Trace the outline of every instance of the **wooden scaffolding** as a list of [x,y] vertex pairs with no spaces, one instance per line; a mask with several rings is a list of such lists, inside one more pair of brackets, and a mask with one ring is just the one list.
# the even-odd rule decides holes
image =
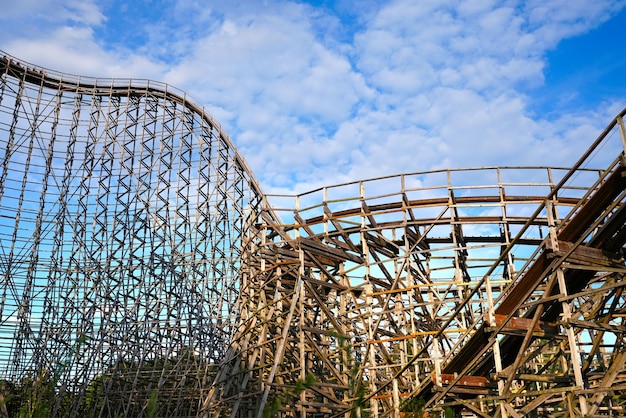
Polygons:
[[241,253],[249,224],[253,225],[264,197],[253,176],[213,119],[182,92],[164,84],[145,80],[99,79],[68,75],[36,67],[8,56],[0,57],[0,313],[0,416],[147,416],[196,416],[233,335]]
[[[268,215],[257,228],[259,238],[246,254],[239,298],[240,326],[203,410],[209,416],[254,417],[271,416],[326,417],[415,417],[451,414],[473,416],[621,416],[626,414],[625,323],[624,266],[626,176],[624,154],[625,135],[622,111],[571,169],[539,168],[487,168],[476,170],[447,170],[382,178],[328,187],[294,197],[268,196],[269,202],[285,202],[276,210],[286,221],[276,226]],[[586,169],[600,149],[605,170]]]
[[572,167],[490,167],[413,173],[329,186],[295,196],[266,195],[217,123],[185,94],[165,84],[144,80],[93,79],[44,70],[5,55],[0,58],[0,313],[0,416],[121,416],[295,417],[552,416],[626,416],[626,312],[624,247],[626,240],[626,132],[621,111]]

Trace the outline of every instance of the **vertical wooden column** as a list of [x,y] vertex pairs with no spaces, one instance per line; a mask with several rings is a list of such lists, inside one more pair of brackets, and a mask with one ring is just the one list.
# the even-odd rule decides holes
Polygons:
[[[498,169],[498,181],[501,212],[501,221],[503,237],[502,245],[506,248],[508,248],[510,241],[510,232],[509,221],[507,215],[506,192],[502,180],[501,169]],[[506,253],[506,258],[504,261],[506,264],[506,274],[503,274],[503,280],[513,280],[515,272],[515,266],[513,260],[513,256],[511,251]],[[500,286],[502,292],[502,283]]]
[[[299,360],[300,366],[299,377],[303,382],[306,378],[307,371],[306,352],[306,339],[303,327],[306,323],[306,302],[305,286],[301,286],[295,290],[298,292],[299,317],[298,336],[297,342],[299,351]],[[298,250],[299,261],[298,278],[298,282],[304,280],[305,273],[304,258],[304,252],[300,247]],[[305,405],[306,399],[306,390],[303,390],[299,396],[299,403],[298,407],[301,418],[306,418],[306,409]],[[300,205],[299,196],[296,196],[294,203],[296,215],[300,209]],[[299,228],[295,228],[294,231],[296,243],[300,237],[300,232]]]
[[[562,319],[564,323],[569,345],[571,366],[574,374],[576,385],[584,390],[585,386],[582,374],[580,355],[576,338],[573,327],[568,322],[572,317],[570,306],[567,301],[563,301],[562,306],[563,314]],[[560,292],[562,296],[567,296],[567,290],[564,273],[562,268],[558,268],[556,272]],[[579,400],[580,411],[583,416],[586,416],[588,411],[586,397],[582,394],[578,396]]]
[[393,406],[394,412],[394,418],[400,418],[400,404],[399,395],[398,380],[393,378],[392,385]]
[[[306,378],[307,372],[306,349],[305,350],[306,342],[303,326],[305,325],[306,305],[307,304],[305,292],[305,286],[301,286],[297,290],[299,293],[299,306],[300,312],[298,331],[298,339],[300,362],[300,370],[299,377],[303,382]],[[299,406],[301,418],[306,418],[306,408],[305,406],[307,391],[303,390],[300,394],[300,404]],[[304,257],[303,252],[301,249],[299,252],[300,261],[299,274],[299,282],[304,279],[305,272],[304,267]]]
[[[364,286],[366,305],[365,310],[367,314],[367,339],[372,342],[375,338],[374,322],[373,318],[374,314],[372,307],[373,303],[373,287],[370,281],[370,262],[371,258],[369,252],[369,246],[366,238],[367,216],[365,212],[365,188],[363,182],[360,183],[361,213],[361,225],[360,238],[362,246],[362,250],[364,261]],[[377,390],[376,380],[376,357],[375,350],[369,345],[367,351],[369,356],[368,361],[370,368],[368,372],[371,384],[371,391],[374,392]],[[379,407],[377,399],[372,398],[370,401],[371,407],[371,414],[372,418],[379,418]]]
[[[464,292],[464,286],[462,266],[465,262],[460,259],[459,251],[462,251],[460,241],[457,235],[460,229],[460,226],[458,222],[458,213],[451,178],[450,179],[451,174],[448,170],[448,208],[450,219],[450,232],[452,241],[454,256],[454,280],[456,288],[456,294],[459,300],[455,303],[461,303],[465,299]],[[461,327],[467,327],[471,321],[468,321],[465,314],[465,310],[459,311],[460,318],[459,320]]]
[[[503,369],[502,364],[502,359],[500,349],[500,345],[497,336],[494,336],[495,341],[493,345],[493,351],[496,374],[498,389],[498,393],[501,397],[505,394],[506,388],[505,383],[500,376],[499,376]],[[488,321],[491,326],[495,326],[496,323],[491,283],[490,276],[486,276],[485,283],[487,298],[487,305]],[[499,409],[501,417],[506,418],[508,417],[508,413],[504,404],[505,400],[499,400]]]
[[[367,337],[369,341],[373,341],[375,337],[373,326],[373,308],[372,310],[373,298],[372,296],[373,288],[370,282],[366,282],[364,287],[365,295],[366,295],[365,300],[366,306],[365,310],[367,314]],[[368,362],[370,367],[369,372],[372,387],[371,390],[373,392],[377,390],[376,379],[376,359],[375,350],[370,346],[368,346]],[[373,398],[370,400],[371,404],[371,411],[372,417],[378,418],[378,401]]]
[[[576,385],[583,390],[585,386],[583,378],[579,351],[575,333],[573,328],[568,322],[572,317],[570,305],[565,299],[561,304],[562,308],[562,320],[564,324],[569,346],[571,367],[574,374]],[[557,226],[558,216],[554,201],[546,201],[546,207],[551,244],[554,251],[559,251],[559,246],[557,235]],[[560,293],[564,297],[568,295],[565,280],[565,276],[563,268],[559,266],[555,272]],[[578,395],[580,411],[583,416],[587,415],[588,409],[585,395]]]
[[[406,355],[406,361],[408,361],[418,352],[416,319],[415,309],[411,306],[418,301],[414,299],[414,292],[420,291],[416,286],[417,282],[414,276],[411,266],[411,253],[415,250],[409,238],[409,222],[410,218],[409,213],[411,210],[406,192],[405,183],[405,177],[402,175],[402,195],[403,213],[404,241],[404,249],[405,253],[404,268],[406,272],[406,293],[408,306],[405,308],[408,315],[407,321],[406,332],[414,336],[405,343]],[[415,361],[412,367],[414,374],[412,378],[413,385],[412,389],[420,385],[419,366],[419,361]],[[410,354],[408,351],[410,348]]]
[[434,367],[435,375],[435,385],[442,388],[442,377],[441,360],[441,356],[439,344],[439,339],[434,336],[432,344],[432,358]]
[[[501,212],[501,220],[503,239],[502,245],[509,246],[510,242],[510,234],[507,216],[507,212],[505,190],[503,186],[501,169],[498,169],[497,173]],[[503,396],[507,390],[505,382],[500,374],[503,370],[499,339],[497,335],[494,336],[493,352],[499,396]],[[487,297],[487,303],[488,321],[490,325],[495,326],[495,315],[493,293],[492,285],[490,276],[486,276],[485,285]],[[511,253],[509,250],[504,261],[506,270],[503,273],[502,280],[513,280],[515,271]],[[499,413],[502,418],[508,418],[508,413],[505,404],[506,400],[499,400],[498,405]],[[500,291],[502,291],[502,284],[500,284]]]
[[626,154],[626,129],[624,123],[622,115],[618,115],[617,118],[617,123],[619,128],[622,144],[624,150],[624,154]]

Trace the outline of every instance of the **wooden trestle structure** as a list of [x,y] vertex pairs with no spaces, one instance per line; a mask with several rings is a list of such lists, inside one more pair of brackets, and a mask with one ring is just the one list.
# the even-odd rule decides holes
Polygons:
[[571,167],[492,167],[411,173],[332,186],[295,196],[266,195],[217,123],[185,94],[167,85],[144,80],[115,80],[73,76],[37,68],[5,55],[0,60],[0,333],[0,416],[126,416],[287,417],[560,416],[626,416],[626,312],[624,246],[626,242],[626,134],[623,110]]
[[[269,216],[257,226],[258,238],[246,253],[240,291],[240,325],[205,407],[209,416],[260,417],[269,412],[278,416],[327,417],[407,417],[464,415],[469,416],[626,416],[626,322],[624,246],[626,239],[626,175],[623,149],[626,142],[622,111],[572,169],[530,168],[487,168],[476,170],[449,170],[384,178],[328,187],[295,197],[281,216],[292,220],[276,226]],[[606,170],[583,169],[602,146],[614,150],[615,161],[605,161]],[[288,196],[273,196],[271,202],[289,201]]]
[[216,122],[183,92],[165,84],[144,80],[102,79],[70,75],[42,69],[5,55],[0,57],[0,284],[0,416],[77,417],[197,416],[234,331],[240,260],[249,225],[254,223],[264,198],[255,180]]

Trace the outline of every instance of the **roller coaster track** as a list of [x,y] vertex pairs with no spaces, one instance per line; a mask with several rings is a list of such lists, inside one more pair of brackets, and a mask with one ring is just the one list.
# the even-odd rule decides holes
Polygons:
[[145,80],[94,79],[44,70],[5,55],[0,60],[0,275],[3,285],[0,309],[0,417],[43,414],[53,416],[157,416],[291,417],[554,416],[622,416],[626,414],[624,255],[626,236],[625,109],[612,121],[572,167],[490,167],[410,173],[329,186],[298,195],[266,195],[217,123],[193,99],[168,85]]

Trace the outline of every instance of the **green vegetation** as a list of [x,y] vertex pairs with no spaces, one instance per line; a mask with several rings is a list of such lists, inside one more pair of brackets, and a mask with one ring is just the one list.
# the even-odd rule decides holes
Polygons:
[[[361,362],[352,345],[346,337],[335,333],[331,337],[336,338],[338,349],[337,354],[343,367],[343,371],[347,374],[348,390],[345,396],[351,403],[350,417],[355,417],[360,416],[359,411],[368,405],[365,399],[367,386],[367,382],[363,380],[361,373]],[[263,410],[263,417],[268,418],[280,416],[280,412],[288,407],[295,405],[302,392],[314,386],[316,382],[316,378],[313,374],[308,374],[305,379],[301,379],[297,380],[293,387],[278,393],[273,394]]]
[[353,346],[346,337],[339,335],[338,337],[339,346],[341,351],[342,361],[344,368],[348,375],[348,397],[353,400],[353,407],[351,411],[351,417],[357,417],[360,409],[366,406],[365,398],[366,390],[366,382],[364,382],[360,373],[361,371],[361,361],[353,354]]
[[29,376],[22,379],[18,382],[13,382],[5,380],[0,381],[0,392],[2,399],[0,406],[0,414],[13,418],[45,418],[50,416],[55,412],[59,415],[63,415],[63,411],[68,411],[75,399],[74,395],[59,387],[59,381],[62,374],[87,340],[87,336],[81,336],[69,351],[58,356],[58,360],[49,368],[43,368]]
[[216,373],[215,366],[207,364],[201,357],[186,348],[175,356],[167,358],[163,357],[140,362],[121,361],[109,368],[105,373],[94,378],[87,388],[83,402],[80,408],[82,415],[87,416],[142,416],[150,417],[159,416],[194,416],[198,414],[203,397],[202,388],[210,384]]
[[43,372],[34,378],[25,378],[16,383],[4,380],[0,384],[0,389],[3,395],[3,403],[2,408],[6,410],[6,415],[10,417],[23,418],[41,418],[48,417],[54,405],[56,396],[55,383],[50,377],[48,373]]
[[[210,384],[216,373],[215,366],[206,363],[202,357],[185,348],[176,356],[138,362],[122,360],[108,368],[104,373],[93,378],[84,389],[78,389],[74,392],[66,390],[59,380],[72,358],[72,353],[50,370],[43,370],[31,377],[24,378],[17,382],[5,380],[0,382],[0,417],[21,418],[46,418],[52,416],[123,416],[143,417],[170,416],[195,416],[199,411],[203,396],[202,388]],[[76,349],[84,343],[84,339],[76,345]]]
[[417,398],[415,397],[405,402],[401,406],[401,411],[405,413],[405,418],[421,418],[424,416],[424,412],[425,402],[423,398]]
[[271,418],[277,416],[281,409],[285,406],[290,404],[299,397],[302,392],[313,386],[315,382],[315,377],[310,374],[304,379],[300,379],[296,382],[295,386],[287,391],[274,396],[271,400],[265,407],[263,411],[263,418]]

